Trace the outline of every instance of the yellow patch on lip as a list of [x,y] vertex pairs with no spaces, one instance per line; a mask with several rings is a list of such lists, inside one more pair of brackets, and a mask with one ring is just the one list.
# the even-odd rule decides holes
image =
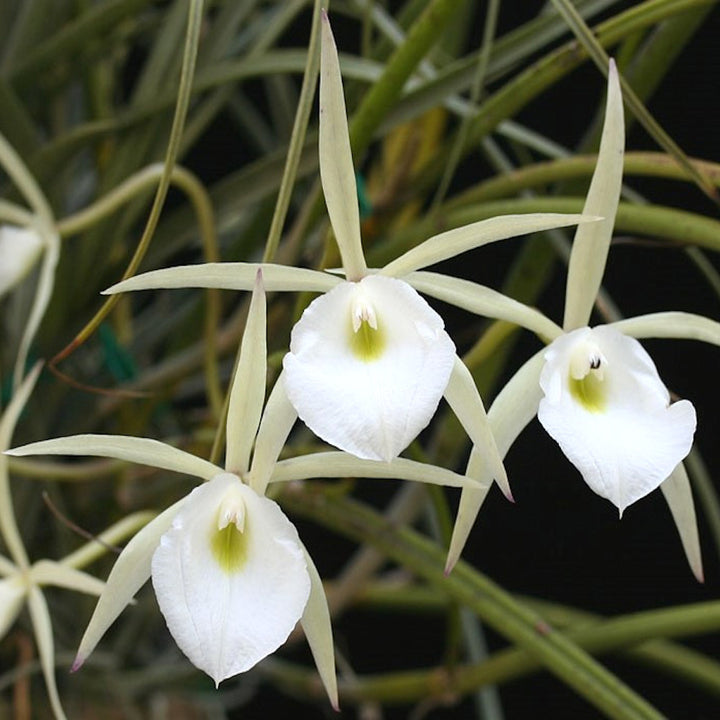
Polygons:
[[587,410],[594,413],[604,412],[606,404],[605,389],[603,381],[598,375],[597,371],[593,369],[581,379],[569,378],[569,388],[572,396]]
[[354,355],[359,359],[365,362],[371,362],[377,359],[381,356],[385,346],[385,337],[384,333],[380,327],[373,328],[367,320],[362,320],[356,332],[351,326],[350,328],[350,346]]
[[248,548],[247,525],[242,532],[232,522],[223,528],[213,531],[210,543],[213,556],[223,571],[229,574],[236,572],[241,569],[247,558]]

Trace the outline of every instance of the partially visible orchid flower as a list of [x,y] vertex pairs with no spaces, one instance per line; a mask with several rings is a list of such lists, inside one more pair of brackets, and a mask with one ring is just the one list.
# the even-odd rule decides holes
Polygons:
[[[283,388],[300,418],[322,439],[361,458],[393,461],[431,420],[442,396],[447,399],[507,497],[511,496],[505,472],[487,423],[484,407],[470,374],[458,358],[440,317],[418,293],[414,271],[478,246],[520,234],[575,224],[587,219],[577,215],[537,214],[494,218],[436,235],[377,271],[367,268],[362,248],[356,186],[338,56],[327,16],[323,14],[320,83],[320,172],[328,212],[341,255],[345,279],[321,272],[271,265],[262,266],[268,290],[317,291],[326,293],[312,302],[292,332],[290,351],[284,359]],[[258,266],[244,262],[170,268],[135,277],[109,288],[108,293],[163,287],[214,287],[246,290]],[[489,302],[513,316],[517,304],[497,293]],[[440,282],[423,278],[422,291],[432,296],[442,292],[442,277]]]
[[28,202],[32,212],[8,202],[2,202],[2,219],[9,219],[12,224],[0,226],[0,297],[18,283],[39,259],[43,255],[32,305],[18,348],[13,378],[14,387],[18,387],[24,375],[27,358],[33,341],[49,303],[54,285],[54,277],[60,253],[60,239],[52,209],[37,182],[20,157],[4,136],[0,132],[0,165],[12,180]]
[[[115,619],[150,576],[167,625],[179,647],[193,663],[218,682],[250,668],[281,645],[300,619],[304,626],[323,681],[334,706],[338,703],[329,615],[320,579],[291,522],[274,502],[264,496],[267,478],[258,489],[249,486],[249,457],[261,417],[266,375],[265,297],[259,272],[231,393],[227,423],[226,469],[155,440],[119,436],[76,436],[35,443],[8,452],[13,455],[50,454],[91,454],[128,460],[198,476],[207,481],[152,520],[125,547],[114,566],[82,640],[72,669],[77,671]],[[259,448],[256,459],[265,453]]]
[[342,452],[321,453],[276,461],[297,416],[283,390],[282,376],[277,382],[263,411],[267,366],[265,298],[259,271],[229,399],[226,430],[227,446],[224,468],[155,440],[122,436],[82,435],[39,442],[9,451],[11,455],[61,454],[101,456],[122,459],[195,476],[207,481],[153,519],[126,545],[115,564],[83,638],[73,668],[78,669],[142,585],[151,577],[155,593],[171,634],[188,658],[217,682],[248,669],[278,648],[300,620],[332,705],[337,707],[337,690],[329,612],[320,576],[291,524],[276,503],[264,496],[268,483],[319,477],[357,476],[408,479],[459,487],[476,482],[446,470],[399,458],[390,463],[362,460]]
[[43,248],[43,239],[33,227],[21,227],[5,224],[0,226],[0,297],[6,294],[22,281],[38,260]]
[[[22,610],[23,604],[27,604],[37,643],[41,666],[53,713],[58,720],[65,720],[66,716],[60,702],[55,676],[55,655],[51,621],[46,601],[41,588],[46,584],[90,594],[101,595],[105,585],[99,580],[79,570],[74,555],[59,561],[44,559],[34,563],[30,562],[19,532],[13,509],[8,468],[8,458],[0,453],[0,535],[12,560],[0,555],[0,640],[5,635]],[[22,382],[0,420],[0,450],[6,450],[9,446],[17,421],[38,378],[42,366],[38,363]]]
[[[621,515],[626,507],[660,486],[676,522],[691,569],[700,581],[703,573],[694,507],[688,478],[682,462],[690,450],[696,423],[694,407],[687,399],[670,404],[670,395],[638,338],[656,337],[697,339],[720,346],[720,324],[704,317],[680,312],[655,313],[592,328],[587,326],[604,271],[620,194],[623,167],[624,129],[622,99],[617,70],[612,60],[609,68],[607,109],[597,164],[583,212],[604,218],[601,222],[578,226],[572,248],[568,272],[564,324],[551,330],[528,312],[520,324],[550,341],[549,345],[524,364],[496,398],[488,414],[500,453],[504,456],[520,432],[535,415],[579,471],[590,488],[616,505]],[[448,570],[456,563],[487,491],[469,488],[463,491],[448,558]],[[489,477],[481,459],[473,451],[466,474],[482,480]],[[478,293],[488,290],[477,286]]]

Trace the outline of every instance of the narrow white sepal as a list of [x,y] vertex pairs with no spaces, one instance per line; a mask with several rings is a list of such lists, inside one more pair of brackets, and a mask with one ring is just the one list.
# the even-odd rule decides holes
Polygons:
[[279,456],[297,418],[297,414],[287,395],[285,388],[284,372],[281,372],[268,398],[260,423],[255,443],[255,449],[248,478],[248,484],[260,495],[264,495]]
[[200,288],[211,288],[249,291],[253,289],[258,269],[263,271],[263,282],[266,292],[289,291],[325,292],[341,282],[341,279],[325,272],[274,264],[222,262],[180,266],[150,271],[124,280],[106,289],[102,294],[115,294],[123,292],[153,289]]
[[[535,415],[542,395],[538,380],[544,361],[544,348],[525,363],[508,382],[495,399],[488,412],[488,419],[501,458],[505,456],[519,434]],[[445,570],[448,574],[459,559],[479,511],[492,484],[492,476],[483,461],[483,456],[473,447],[465,474],[478,480],[479,488],[464,488],[462,493],[448,553]]]
[[696,314],[674,311],[668,311],[649,314],[626,319],[612,323],[611,326],[624,334],[638,339],[651,338],[663,338],[696,340],[720,346],[720,323]]
[[468,311],[485,317],[507,321],[525,328],[535,333],[549,342],[562,334],[562,329],[542,313],[499,292],[467,280],[428,271],[416,271],[402,278],[420,292]]
[[574,214],[539,213],[499,216],[486,219],[441,233],[426,240],[419,245],[409,250],[379,271],[382,275],[401,277],[409,273],[445,260],[467,251],[484,245],[520,235],[589,222],[596,222],[597,218]]
[[694,575],[699,582],[704,582],[704,576],[702,558],[695,510],[689,478],[683,463],[679,463],[669,477],[661,483],[660,488],[667,503],[680,536],[683,548],[690,567]]
[[403,458],[395,458],[390,462],[360,459],[348,453],[337,451],[314,453],[279,461],[274,469],[270,482],[288,482],[298,480],[316,478],[360,477],[371,479],[392,479],[414,481],[450,487],[465,487],[478,485],[476,480],[440,467]]
[[156,440],[152,439],[127,436],[91,434],[57,438],[33,443],[8,450],[7,454],[15,456],[42,455],[72,455],[106,457],[133,462],[198,477],[207,480],[222,472],[222,468],[186,452]]
[[448,575],[459,560],[475,521],[493,483],[492,474],[488,468],[484,457],[475,445],[473,445],[466,470],[467,477],[476,478],[477,487],[467,487],[462,490],[446,560],[444,573]]
[[[224,473],[193,490],[161,539],[152,559],[152,580],[158,602],[170,632],[180,648],[193,664],[214,679],[215,683],[249,669],[283,644],[302,615],[310,594],[310,580],[304,556],[295,528],[273,501],[258,495],[233,474]],[[243,514],[242,532],[226,518],[233,508]],[[238,535],[229,542],[218,535],[222,529]]]
[[9,454],[14,454],[6,449],[8,448],[18,419],[36,383],[42,368],[42,362],[37,362],[24,379],[22,383],[14,392],[12,399],[3,413],[0,422],[0,449]]
[[19,572],[0,580],[0,640],[2,640],[13,623],[21,611],[27,590],[27,586]]
[[20,227],[4,224],[0,226],[0,297],[7,293],[25,277],[38,260],[44,245],[43,239],[34,227]]
[[60,255],[60,239],[55,229],[50,227],[42,229],[44,237],[45,250],[40,269],[33,301],[18,348],[13,377],[13,383],[16,388],[20,384],[27,362],[29,351],[49,303],[54,288],[55,274]]
[[246,324],[239,352],[238,361],[233,380],[228,407],[226,430],[226,470],[241,476],[247,472],[251,450],[259,426],[265,394],[267,366],[266,317],[266,299],[262,279],[262,271],[258,270]]
[[[564,453],[580,472],[591,489],[617,506],[621,514],[626,507],[658,487],[688,453],[691,447],[696,423],[695,410],[689,401],[683,399],[670,405],[670,397],[650,357],[637,340],[627,337],[611,326],[593,328],[581,328],[559,338],[548,347],[545,354],[546,363],[539,379],[544,395],[538,410],[538,418],[545,429],[558,443]],[[584,390],[573,384],[572,376],[583,360],[590,363]],[[586,389],[591,394],[582,396]]]
[[0,554],[0,576],[6,576],[15,574],[17,571],[17,567],[7,558]]
[[38,585],[52,585],[80,592],[91,595],[100,596],[104,590],[106,583],[85,572],[51,560],[44,559],[37,562],[31,567],[30,573],[31,581]]
[[28,593],[28,607],[38,648],[40,662],[52,709],[56,720],[67,720],[61,704],[55,678],[55,655],[51,621],[46,601],[41,591],[36,587],[30,587]]
[[130,602],[135,594],[149,578],[151,573],[151,560],[162,535],[168,530],[175,516],[187,498],[183,498],[165,510],[142,529],[130,540],[118,557],[110,573],[104,590],[100,597],[80,644],[72,669],[73,672],[80,668],[110,626]]
[[319,161],[321,180],[328,212],[338,245],[347,279],[355,281],[363,277],[367,270],[363,254],[360,231],[359,208],[340,69],[336,47],[327,15],[323,10],[321,22],[321,50],[319,98],[320,108],[319,133]]
[[483,403],[471,374],[462,361],[456,355],[452,372],[444,394],[448,403],[458,418],[474,445],[483,456],[483,463],[489,474],[497,483],[508,500],[513,501],[512,493],[503,463],[496,444]]
[[[8,461],[6,457],[0,455],[0,534],[12,558],[16,564],[24,568],[28,567],[29,561],[16,521],[13,506],[13,500],[10,490],[9,482]],[[0,419],[0,450],[7,454],[18,419],[36,383],[43,364],[39,361],[15,390],[13,397]]]
[[312,302],[292,331],[290,350],[283,360],[286,391],[299,416],[314,433],[332,445],[365,459],[393,460],[431,420],[446,387],[455,355],[454,345],[445,331],[442,319],[410,285],[394,278],[371,275],[356,283],[346,282]]
[[587,325],[598,292],[605,267],[619,201],[622,181],[624,146],[624,131],[623,104],[618,74],[614,61],[610,59],[606,112],[596,166],[583,210],[583,214],[603,217],[600,222],[578,225],[572,247],[568,270],[563,328],[566,332]]
[[312,653],[318,672],[331,704],[334,710],[339,711],[339,704],[332,628],[327,599],[321,578],[312,559],[306,549],[301,543],[310,580],[310,594],[301,619],[301,624]]

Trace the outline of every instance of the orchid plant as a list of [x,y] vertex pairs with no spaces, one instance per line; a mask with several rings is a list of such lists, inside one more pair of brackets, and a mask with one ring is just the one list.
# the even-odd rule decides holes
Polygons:
[[[720,323],[690,313],[660,312],[593,327],[587,327],[605,267],[621,190],[624,147],[623,103],[617,69],[612,59],[609,64],[607,106],[597,163],[583,212],[604,218],[600,222],[578,226],[569,260],[563,328],[556,326],[549,332],[528,313],[521,325],[549,339],[549,345],[525,363],[497,396],[489,412],[490,424],[503,457],[527,423],[537,414],[539,421],[579,471],[590,489],[615,504],[621,516],[625,508],[660,486],[670,508],[692,570],[699,581],[704,577],[693,501],[688,476],[681,462],[690,451],[696,423],[695,410],[687,399],[672,403],[652,360],[637,339],[654,337],[695,339],[720,346]],[[449,570],[458,559],[488,489],[464,489],[446,563]],[[487,480],[482,458],[474,450],[467,467],[467,475]],[[479,294],[487,289],[477,286]]]
[[[501,683],[537,662],[610,716],[655,717],[649,705],[589,655],[606,621],[583,619],[576,636],[550,628],[528,599],[517,599],[468,565],[455,567],[493,482],[513,500],[503,458],[530,421],[537,419],[593,492],[610,501],[622,517],[628,507],[660,487],[696,579],[704,579],[695,507],[686,465],[698,421],[692,401],[673,397],[641,341],[650,338],[693,339],[720,346],[720,323],[700,315],[670,310],[624,319],[607,310],[600,325],[592,317],[606,266],[622,190],[625,136],[621,80],[613,60],[609,61],[607,103],[597,160],[585,158],[587,176],[596,164],[582,213],[509,213],[457,227],[450,201],[446,227],[380,267],[369,267],[362,236],[358,184],[338,51],[323,2],[316,1],[308,54],[272,46],[307,3],[277,3],[277,15],[248,3],[222,3],[205,13],[203,0],[131,9],[141,20],[106,23],[131,11],[121,2],[109,16],[100,0],[23,58],[16,54],[46,31],[18,0],[9,4],[1,59],[0,166],[25,204],[0,199],[0,301],[11,329],[3,344],[13,379],[2,387],[0,426],[0,641],[14,628],[26,651],[12,672],[0,671],[0,689],[15,684],[15,715],[29,718],[30,675],[38,668],[55,718],[66,720],[56,675],[72,626],[53,633],[54,605],[68,589],[98,598],[71,665],[72,673],[86,665],[118,619],[140,611],[133,599],[150,579],[169,642],[217,686],[263,663],[262,677],[331,704],[413,696],[419,703],[462,695],[496,672]],[[677,21],[670,3],[645,3],[588,39],[571,0],[554,0],[530,30],[493,46],[498,2],[488,5],[487,28],[469,99],[461,86],[473,60],[430,51],[451,17],[474,12],[473,4],[430,0],[408,4],[400,23],[380,4],[367,3],[367,52],[343,66],[346,76],[376,82],[384,91],[362,101],[382,108],[388,125],[365,128],[367,142],[406,116],[420,127],[419,113],[432,98],[461,119],[457,136],[431,139],[440,184],[432,212],[440,208],[464,147],[480,145],[501,166],[503,153],[488,134],[555,74],[578,62],[577,43],[539,61],[540,72],[513,73],[550,38],[571,27],[590,56],[616,32],[622,53],[658,41],[641,23]],[[199,227],[205,259],[219,258],[250,202],[236,193],[226,202],[177,163],[230,98],[220,78],[302,69],[306,72],[265,253],[272,258],[295,186],[303,145],[319,67],[318,168],[329,224],[327,239],[337,244],[341,267],[316,270],[267,262],[217,262],[169,267],[133,276],[153,237],[169,231],[158,222],[171,180],[187,195]],[[152,298],[136,319],[122,301],[107,344],[86,343],[119,297],[107,302],[49,365],[60,379],[48,394],[48,413],[31,412],[43,363],[28,364],[42,322],[62,339],[77,325],[74,283],[105,254],[104,279],[131,251],[125,235],[136,230],[145,192],[158,183],[146,227],[123,277],[106,294],[165,288],[209,288],[252,292],[248,305],[231,317],[210,293],[205,315],[205,348],[187,348],[186,330],[156,333],[184,355],[164,377],[190,379],[203,362],[207,390],[216,439],[208,459],[152,437],[168,431],[106,435],[63,424],[77,408],[64,393],[99,389],[70,379],[93,368],[112,372],[109,350],[161,323],[173,324],[196,312],[195,297],[172,313]],[[348,690],[339,688],[331,617],[356,598],[371,604],[395,591],[399,576],[407,607],[430,600],[433,609],[461,608],[463,632],[449,632],[442,654],[457,664],[357,682],[351,661],[340,664]],[[23,504],[33,493],[13,494],[22,475],[44,482],[115,474],[127,462],[193,478],[193,488],[183,496],[172,487],[157,512],[132,512],[115,524],[100,523],[97,497],[90,490],[78,507],[92,508],[91,529],[68,520],[45,499],[59,521],[90,540],[74,550],[40,555]],[[496,290],[431,269],[435,264],[513,236],[577,226],[569,258],[562,324]],[[544,343],[499,391],[487,412],[468,365],[460,357],[434,301],[527,329]],[[457,488],[462,492],[443,575],[448,514],[444,494],[403,491],[382,513],[344,496],[353,483],[307,483],[310,479],[382,479]],[[23,77],[48,65],[48,47],[60,57],[79,49],[86,30],[100,69],[70,81],[79,52],[39,85],[54,102],[51,124],[32,126]],[[291,517],[308,518],[357,542],[359,552],[334,579],[324,582]],[[267,291],[315,293],[295,323],[277,377],[269,370]],[[108,81],[138,28],[144,43],[150,27],[163,28],[122,114],[112,116]],[[157,163],[153,126],[167,111],[171,48],[179,49],[184,13],[188,16],[175,113],[163,163]],[[464,474],[433,464],[451,433],[434,418],[444,398],[471,446]],[[417,148],[395,154],[393,132],[381,141],[399,169],[388,198],[406,181],[418,209],[428,185],[415,182]],[[660,657],[706,686],[720,671],[712,659],[675,654],[666,640]],[[532,150],[518,175],[533,174],[532,152],[557,152],[557,144],[508,120],[501,131]],[[514,645],[485,665],[469,610]],[[299,626],[307,639],[315,669],[272,659]],[[87,571],[89,564],[125,539],[105,582]],[[605,648],[655,650],[645,627]],[[59,265],[61,238],[88,234],[78,255]],[[219,357],[239,344],[224,403]],[[233,110],[266,135],[265,126],[237,91]],[[432,502],[428,516],[437,546],[410,527]],[[508,66],[515,79],[478,105],[483,89],[502,77]],[[91,456],[112,460],[87,463],[29,460],[34,456]],[[91,420],[104,422],[123,395],[100,390],[107,402]],[[691,608],[686,626],[673,617],[670,633],[697,632],[699,612]],[[161,265],[186,241],[152,242]],[[125,207],[122,230],[107,235],[103,222]],[[298,420],[333,450],[304,444]],[[313,215],[318,198],[309,197],[297,225]],[[103,56],[106,27],[122,28]],[[381,565],[389,560],[401,566],[389,583]],[[718,604],[707,603],[714,619],[701,627],[717,630]],[[264,158],[241,181],[269,171]],[[71,20],[73,3],[60,3],[57,15]],[[688,23],[706,3],[688,3]],[[397,51],[384,58],[380,45],[398,42]],[[77,367],[55,367],[77,351]],[[376,54],[371,46],[375,28],[383,34]],[[596,12],[591,3],[578,3],[577,13]],[[60,183],[49,177],[63,161]],[[493,214],[471,208],[473,220]],[[63,97],[65,84],[82,99]],[[234,58],[246,48],[248,63]]]

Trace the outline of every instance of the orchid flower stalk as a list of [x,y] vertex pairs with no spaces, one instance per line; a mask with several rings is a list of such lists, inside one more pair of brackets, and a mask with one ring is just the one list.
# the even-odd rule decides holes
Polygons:
[[[360,458],[390,462],[400,454],[432,418],[441,399],[445,397],[507,497],[511,497],[508,481],[490,429],[483,404],[467,369],[460,362],[441,318],[417,292],[441,296],[444,281],[421,276],[417,286],[415,271],[484,244],[521,234],[576,224],[589,219],[578,215],[540,214],[493,218],[432,237],[379,270],[368,270],[362,248],[357,193],[338,56],[327,15],[323,14],[321,43],[319,149],[321,179],[330,221],[339,247],[345,279],[323,272],[268,264],[228,263],[178,267],[146,273],[110,287],[109,293],[155,288],[184,287],[248,288],[257,269],[261,266],[268,290],[324,292],[311,303],[293,330],[289,352],[284,359],[283,389],[299,417],[323,440]],[[488,301],[513,317],[518,305],[498,293]]]
[[121,459],[198,477],[205,482],[164,511],[136,534],[119,555],[80,644],[73,669],[77,671],[138,590],[151,577],[161,611],[174,638],[191,662],[218,682],[250,668],[279,647],[300,620],[331,703],[337,707],[337,689],[330,618],[321,579],[294,527],[275,503],[264,495],[269,483],[317,477],[357,476],[407,479],[458,487],[477,482],[446,470],[401,458],[389,463],[360,459],[340,451],[276,460],[298,415],[283,392],[282,375],[263,408],[266,373],[266,311],[262,272],[258,271],[236,370],[231,386],[226,427],[227,448],[224,468],[153,439],[106,435],[80,435],[38,442],[8,451],[12,455],[91,455]]
[[[617,70],[612,60],[609,68],[607,108],[597,163],[583,212],[604,218],[598,223],[580,225],[575,235],[568,270],[565,313],[562,329],[528,307],[520,324],[550,341],[548,347],[526,362],[495,399],[488,414],[500,453],[504,456],[524,427],[535,415],[594,492],[611,501],[622,514],[626,507],[660,486],[668,503],[693,573],[701,581],[703,573],[694,507],[688,478],[682,462],[691,448],[696,421],[694,408],[687,399],[672,403],[652,360],[637,340],[651,337],[696,339],[720,346],[720,324],[702,316],[678,312],[655,313],[595,327],[587,326],[606,263],[622,181],[624,139],[623,104]],[[448,556],[448,571],[457,561],[486,493],[483,489],[464,489]],[[473,451],[466,473],[481,480],[489,475],[480,457]],[[476,285],[477,293],[488,292]]]

